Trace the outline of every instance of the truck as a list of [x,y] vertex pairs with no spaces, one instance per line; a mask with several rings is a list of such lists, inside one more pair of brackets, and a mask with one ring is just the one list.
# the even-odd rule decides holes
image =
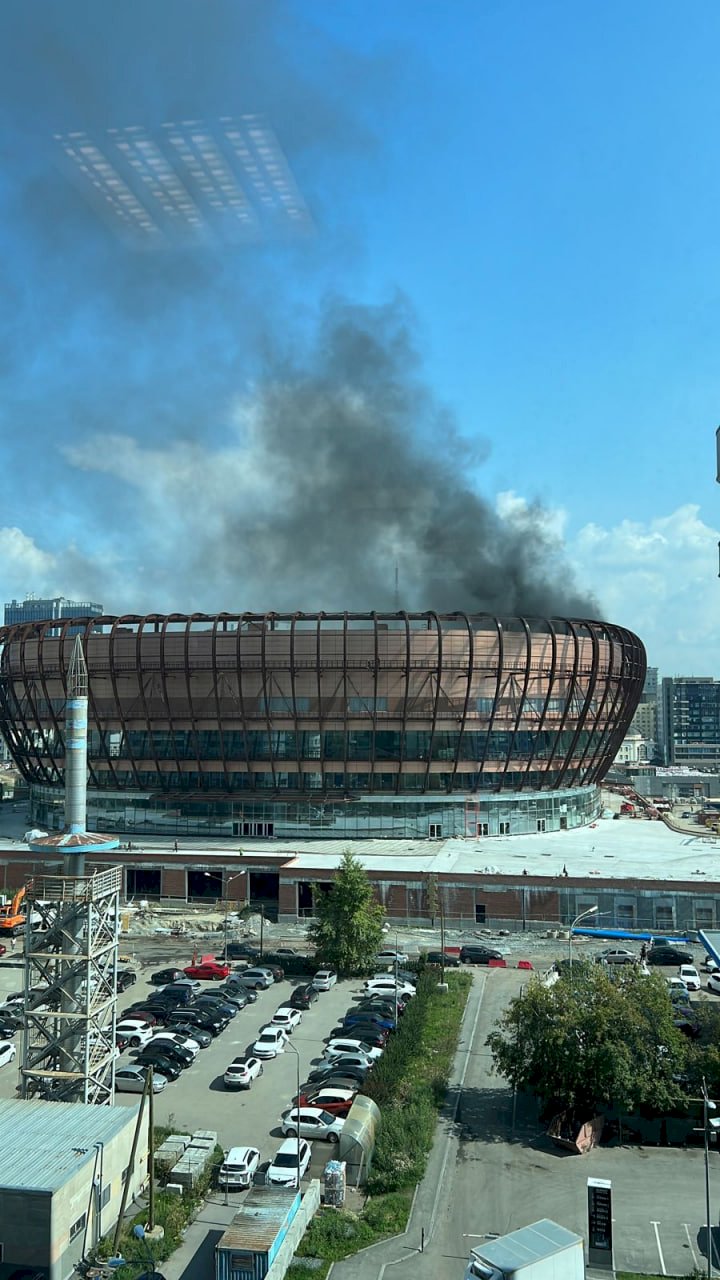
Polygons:
[[542,1219],[532,1224],[473,1247],[465,1274],[465,1280],[584,1280],[585,1274],[584,1243],[583,1238],[549,1219]]

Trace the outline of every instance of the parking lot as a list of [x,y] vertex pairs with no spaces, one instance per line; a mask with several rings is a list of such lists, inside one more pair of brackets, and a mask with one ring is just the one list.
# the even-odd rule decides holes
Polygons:
[[[248,1003],[208,1048],[201,1049],[194,1063],[154,1098],[155,1124],[188,1131],[200,1128],[216,1130],[222,1148],[246,1144],[259,1148],[262,1160],[270,1160],[283,1140],[278,1124],[282,1111],[289,1106],[297,1090],[298,1057],[291,1048],[264,1063],[264,1071],[249,1090],[225,1090],[222,1073],[233,1058],[248,1052],[259,1032],[280,1006],[287,1002],[295,986],[306,982],[308,978],[294,977],[275,984],[265,991],[258,991],[257,1003]],[[323,1052],[323,1039],[336,1025],[360,989],[359,982],[340,982],[328,992],[321,992],[291,1037],[299,1056],[301,1084]],[[190,962],[180,951],[161,962],[134,966],[139,980],[118,998],[118,1021],[125,1008],[156,989],[147,980],[153,970],[175,962],[180,968]],[[10,992],[21,990],[23,975],[19,957],[7,957],[0,961],[0,1004]],[[0,1097],[15,1097],[22,1043],[19,1033],[15,1038],[17,1061],[0,1069]],[[309,1176],[317,1176],[337,1149],[332,1143],[315,1142]],[[139,1098],[135,1093],[116,1092],[116,1105],[135,1105]],[[124,1051],[117,1060],[118,1067],[134,1061],[134,1051]],[[210,990],[217,990],[217,984],[206,984]]]

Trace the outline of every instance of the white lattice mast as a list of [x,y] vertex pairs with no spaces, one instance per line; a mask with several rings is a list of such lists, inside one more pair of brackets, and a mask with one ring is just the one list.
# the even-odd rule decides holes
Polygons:
[[78,634],[75,638],[68,670],[65,727],[65,827],[62,833],[39,836],[30,843],[35,854],[62,856],[61,864],[34,878],[28,886],[28,922],[34,918],[37,927],[25,929],[25,1008],[26,1022],[20,1087],[24,1097],[38,1095],[57,1100],[111,1104],[114,1097],[114,1079],[119,903],[122,875],[119,867],[101,865],[88,872],[85,858],[117,847],[118,839],[87,832],[88,672],[82,640]]

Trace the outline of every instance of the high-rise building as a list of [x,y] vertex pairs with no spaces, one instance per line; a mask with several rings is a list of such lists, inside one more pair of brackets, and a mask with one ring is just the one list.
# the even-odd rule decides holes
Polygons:
[[715,767],[720,765],[720,683],[709,677],[674,677],[662,679],[660,711],[665,762],[669,764]]
[[656,703],[658,695],[658,668],[648,666],[641,699],[643,703],[649,702]]
[[53,619],[84,618],[102,616],[103,608],[101,604],[69,600],[63,597],[43,598],[28,596],[22,603],[14,599],[4,604],[4,624],[11,625]]

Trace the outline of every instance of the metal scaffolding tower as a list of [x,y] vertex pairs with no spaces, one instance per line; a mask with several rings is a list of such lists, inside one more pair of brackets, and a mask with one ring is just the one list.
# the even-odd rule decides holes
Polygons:
[[43,875],[35,877],[28,886],[28,912],[38,912],[42,921],[25,934],[25,1031],[21,1080],[22,1097],[39,1096],[54,1100],[112,1104],[114,1092],[116,1001],[119,907],[122,874],[120,867],[107,867],[85,875]]

